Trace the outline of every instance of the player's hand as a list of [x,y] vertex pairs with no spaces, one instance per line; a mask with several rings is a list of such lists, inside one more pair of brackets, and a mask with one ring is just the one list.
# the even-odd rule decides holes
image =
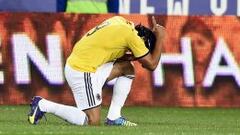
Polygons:
[[158,24],[157,24],[156,20],[154,16],[152,16],[152,21],[153,27],[152,31],[153,31],[157,38],[163,39],[165,36],[165,28],[162,26]]

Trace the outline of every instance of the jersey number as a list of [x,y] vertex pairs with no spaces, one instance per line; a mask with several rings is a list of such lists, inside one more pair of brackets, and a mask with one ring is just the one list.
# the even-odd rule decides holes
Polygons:
[[93,34],[97,31],[109,25],[111,23],[109,22],[103,22],[103,23],[97,26],[91,31],[88,33],[87,32],[87,36],[89,36]]

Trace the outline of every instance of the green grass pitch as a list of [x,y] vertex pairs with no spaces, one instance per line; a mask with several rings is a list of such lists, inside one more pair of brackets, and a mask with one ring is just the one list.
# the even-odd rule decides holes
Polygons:
[[102,113],[102,121],[100,126],[86,126],[82,127],[80,126],[72,125],[50,114],[47,114],[47,122],[43,118],[38,125],[30,125],[27,121],[26,115],[28,112],[29,106],[0,106],[0,135],[13,135],[17,134],[34,135],[64,135],[62,134],[70,135],[76,135],[74,134],[83,135],[236,135],[240,135],[240,108],[231,109],[217,108],[171,108],[149,107],[125,107],[122,113],[128,118],[132,121],[139,123],[137,127],[127,127],[105,126],[103,122],[107,114],[107,108],[103,106]]

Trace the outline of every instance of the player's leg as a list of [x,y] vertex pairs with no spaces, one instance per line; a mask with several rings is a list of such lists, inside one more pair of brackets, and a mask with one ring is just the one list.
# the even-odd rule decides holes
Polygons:
[[113,89],[113,94],[110,107],[108,112],[106,124],[111,125],[119,125],[132,126],[136,126],[136,124],[126,120],[121,116],[121,110],[126,100],[131,88],[132,82],[134,78],[134,69],[133,65],[129,62],[127,61],[123,61],[125,62],[119,62],[115,63],[110,75],[108,78],[108,80],[110,80],[116,78],[117,78]]
[[84,111],[87,115],[89,119],[88,120],[89,125],[99,125],[100,123],[100,118],[101,114],[100,116],[101,110],[101,106],[98,106],[93,108],[85,110]]
[[45,99],[41,99],[39,102],[39,109],[43,112],[51,113],[69,122],[70,123],[78,125],[86,125],[88,121],[87,115],[80,109],[76,107],[72,106],[65,105],[53,102]]
[[94,84],[97,83],[91,80],[94,80],[93,77],[91,77],[90,73],[86,73],[85,76],[84,91],[82,91],[82,89],[72,87],[72,89],[74,97],[76,103],[78,108],[82,110],[88,117],[88,124],[91,125],[99,125],[100,123],[100,116],[101,106],[100,106],[102,101],[99,97],[101,94],[101,90],[96,91],[95,86]]
[[[82,88],[76,89],[77,88],[73,85],[76,85],[77,82],[72,82],[68,81],[72,89],[75,101],[76,101],[77,107],[84,111],[87,114],[89,122],[87,123],[90,125],[99,125],[100,123],[100,114],[102,99],[102,88],[108,77],[112,69],[113,65],[113,63],[107,63],[99,67],[95,73],[84,73],[84,83],[82,83]],[[83,90],[84,88],[84,92]]]
[[87,124],[87,117],[85,113],[81,110],[75,107],[61,104],[56,103],[42,98],[43,97],[36,96],[35,97],[34,96],[30,105],[31,107],[30,112],[28,116],[28,121],[32,124],[38,124],[39,120],[43,117],[45,113],[51,113],[62,118],[67,121],[73,124],[79,125],[83,125]]
[[88,119],[88,124],[91,125],[99,125],[100,123],[100,111],[101,107],[100,105],[102,101],[102,99],[98,97],[101,96],[102,90],[102,88],[100,88],[97,86],[96,77],[95,73],[80,72],[75,70],[68,66],[66,66],[65,71],[65,76],[68,83],[72,90],[75,102],[76,102],[77,108],[81,110],[87,115]]
[[31,104],[31,108],[28,119],[31,124],[37,124],[39,120],[43,116],[45,112],[54,114],[73,124],[82,125],[88,124],[87,123],[87,118],[88,120],[86,113],[81,110],[87,106],[87,102],[86,91],[90,90],[90,86],[86,88],[86,83],[89,84],[86,79],[87,75],[84,73],[79,72],[70,68],[71,67],[66,66],[65,69],[65,76],[73,92],[75,98],[76,96],[81,98],[77,98],[82,105],[82,108],[80,108],[60,104],[44,99],[40,97],[34,97]]

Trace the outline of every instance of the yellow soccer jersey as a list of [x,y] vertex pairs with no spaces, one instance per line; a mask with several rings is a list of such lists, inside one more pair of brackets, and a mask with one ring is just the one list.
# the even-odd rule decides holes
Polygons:
[[144,41],[138,36],[133,23],[119,16],[115,16],[105,21],[99,25],[92,29],[79,40],[75,45],[71,54],[67,60],[67,64],[76,70],[84,72],[95,72],[98,67],[105,63],[113,61],[123,56],[127,50],[131,51],[136,58],[141,57],[146,55],[149,51],[145,46]]

